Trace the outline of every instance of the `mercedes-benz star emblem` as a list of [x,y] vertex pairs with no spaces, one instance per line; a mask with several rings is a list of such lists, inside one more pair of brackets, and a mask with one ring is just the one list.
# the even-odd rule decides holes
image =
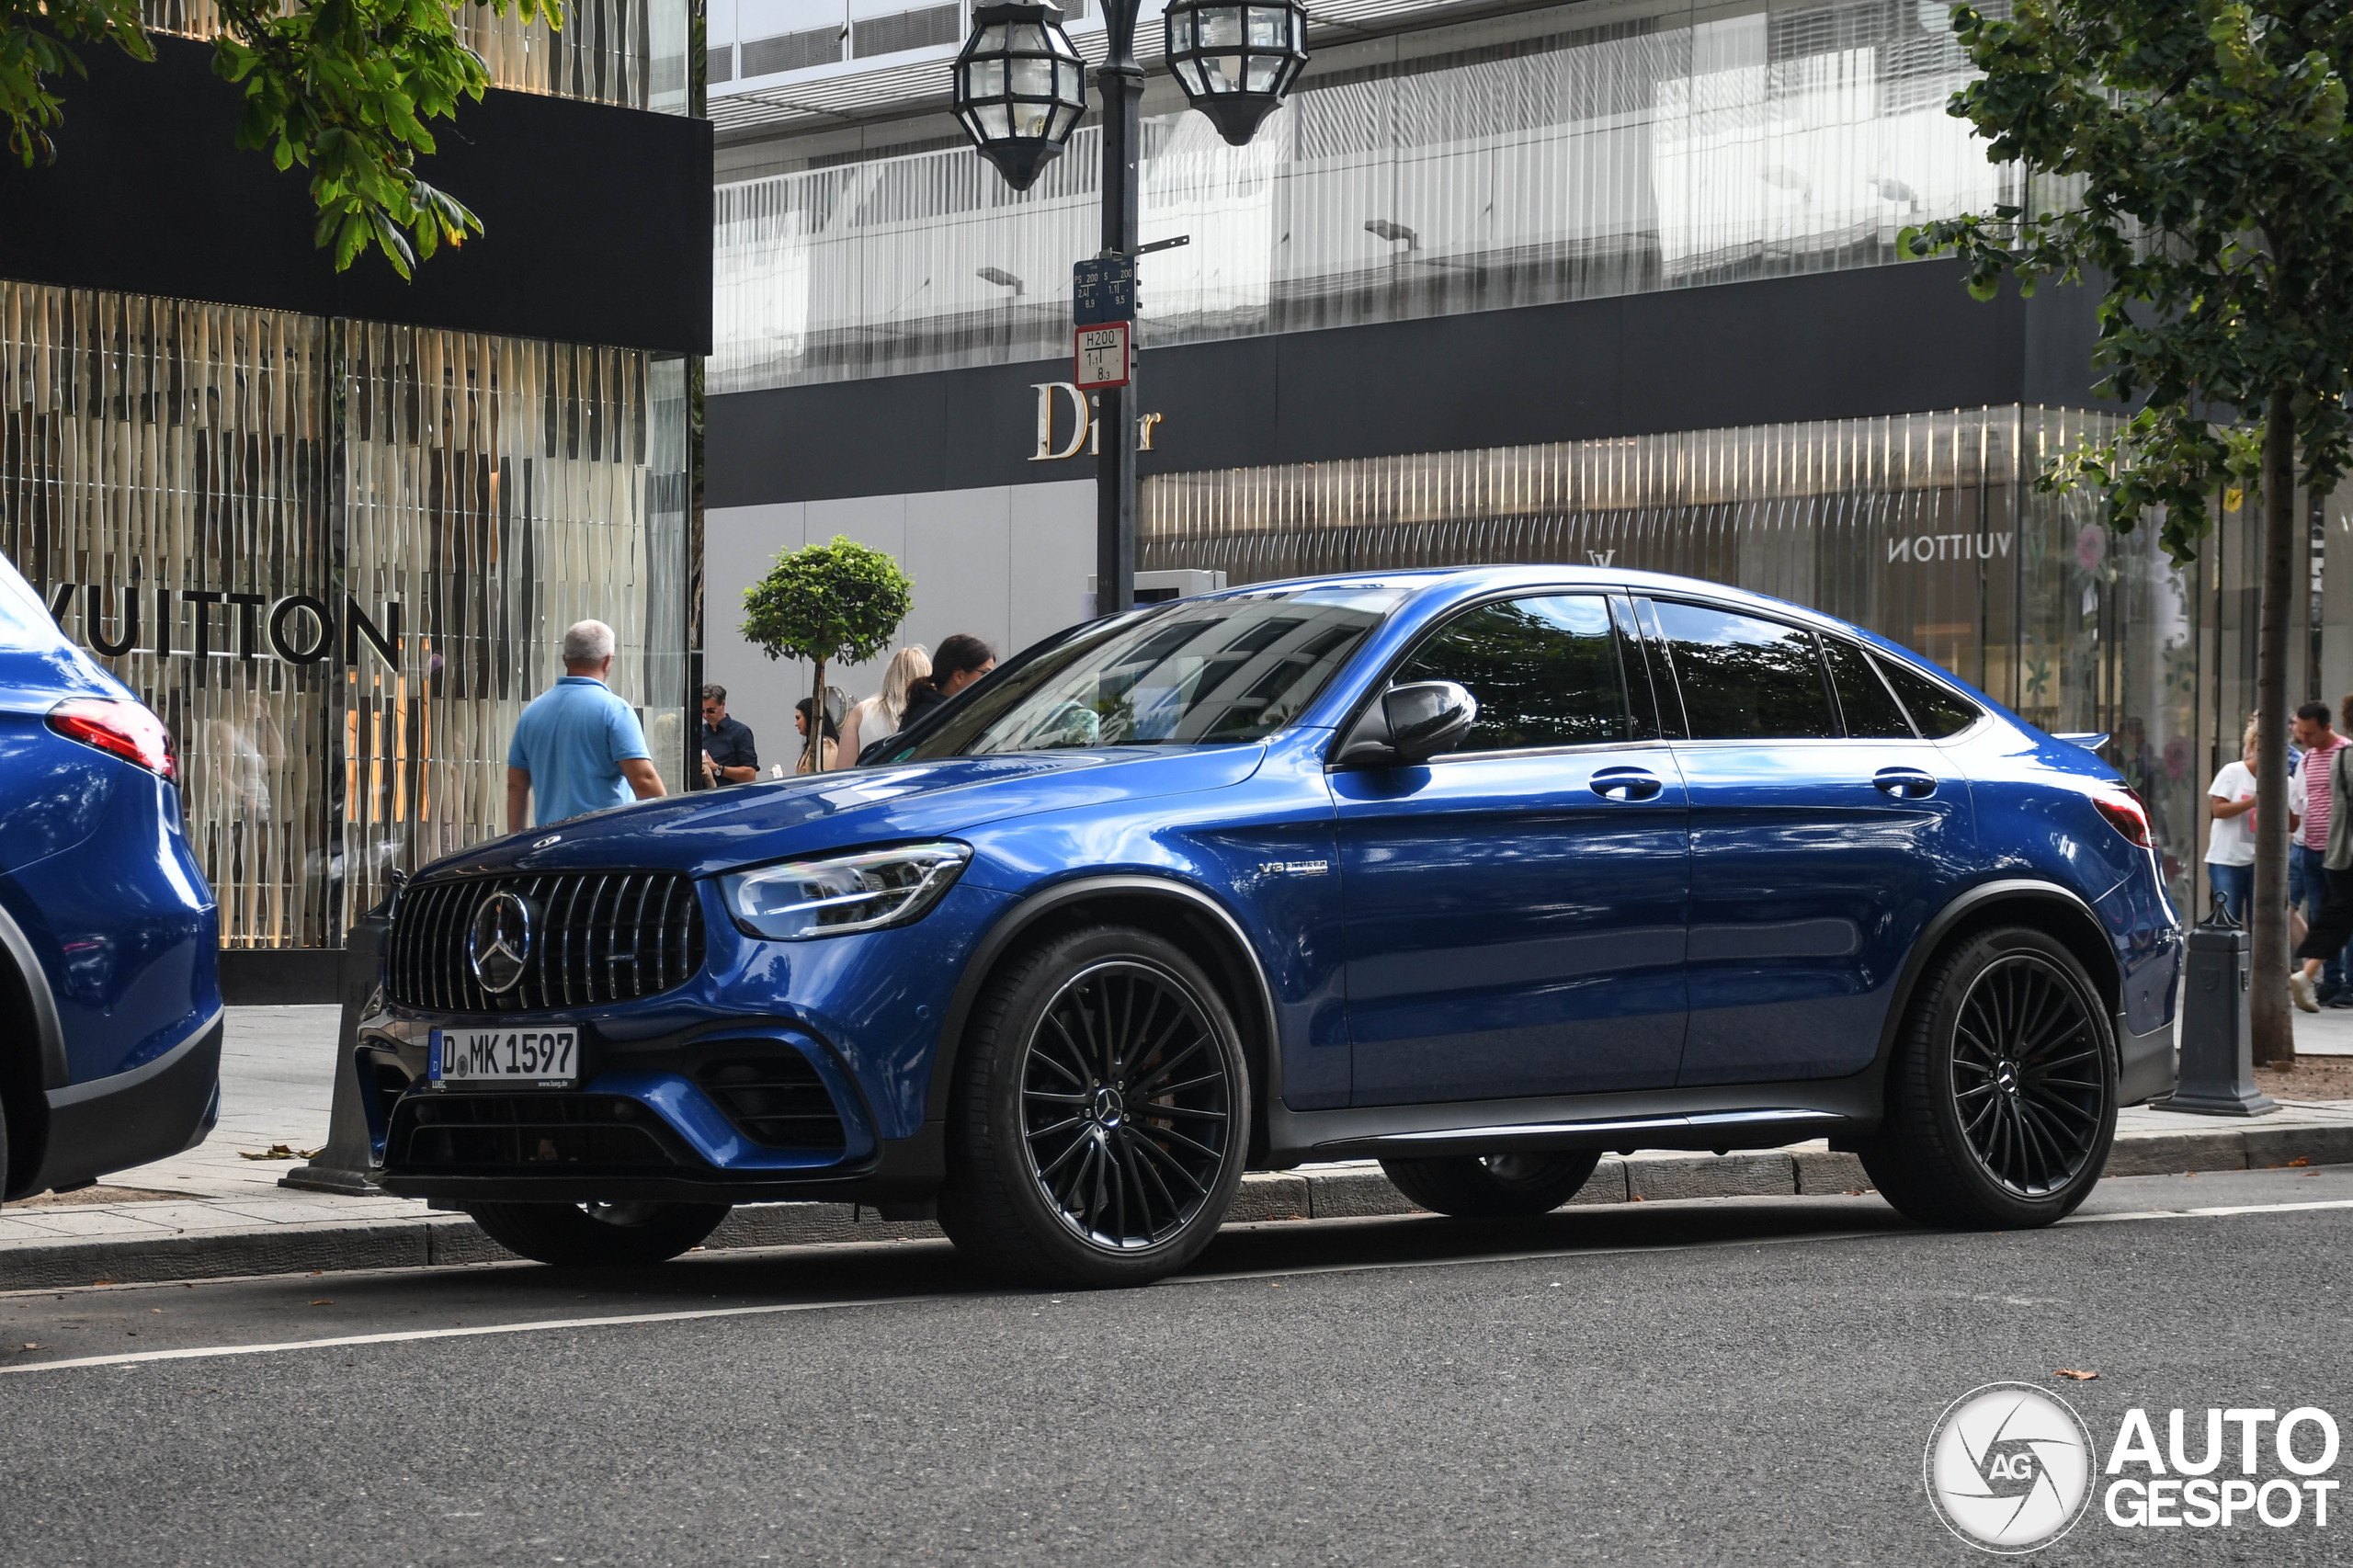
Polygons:
[[513,988],[521,979],[529,959],[533,936],[529,905],[516,893],[501,891],[485,897],[475,908],[468,940],[468,957],[474,976],[490,994],[501,994]]

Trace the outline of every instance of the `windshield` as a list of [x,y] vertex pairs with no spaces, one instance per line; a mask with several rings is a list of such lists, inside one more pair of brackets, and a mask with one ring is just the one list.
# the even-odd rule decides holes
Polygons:
[[892,761],[1113,745],[1220,744],[1258,740],[1293,721],[1404,595],[1404,590],[1367,584],[1188,599],[1107,619],[1006,667],[917,733]]

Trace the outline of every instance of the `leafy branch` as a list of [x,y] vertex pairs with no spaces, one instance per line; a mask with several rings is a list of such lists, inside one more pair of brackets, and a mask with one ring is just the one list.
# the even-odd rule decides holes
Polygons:
[[[244,89],[235,144],[267,153],[279,170],[303,166],[318,218],[313,241],[345,271],[372,244],[404,279],[423,259],[483,228],[466,204],[418,176],[416,160],[437,151],[427,121],[454,119],[460,98],[479,101],[490,82],[482,58],[458,39],[451,0],[216,0],[222,30],[214,40],[213,73]],[[75,44],[110,43],[136,60],[153,60],[137,0],[0,0],[0,113],[8,123],[10,149],[26,167],[58,158],[54,132],[63,122],[65,100],[53,85],[61,77],[88,77]],[[562,26],[561,0],[470,0],[487,12]]]

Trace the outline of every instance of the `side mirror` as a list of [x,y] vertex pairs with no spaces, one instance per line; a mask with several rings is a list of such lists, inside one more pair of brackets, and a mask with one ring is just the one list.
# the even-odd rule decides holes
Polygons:
[[1393,687],[1383,693],[1381,699],[1365,713],[1335,760],[1341,767],[1414,767],[1457,745],[1474,723],[1479,707],[1474,697],[1458,683],[1431,680]]

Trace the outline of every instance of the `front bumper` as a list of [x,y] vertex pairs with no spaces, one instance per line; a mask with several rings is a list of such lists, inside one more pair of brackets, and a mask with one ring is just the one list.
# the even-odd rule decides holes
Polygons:
[[927,1196],[939,1181],[938,1126],[922,1125],[912,1137],[882,1140],[855,1076],[828,1044],[795,1026],[774,1019],[736,1019],[650,1040],[612,1040],[583,1027],[578,1085],[554,1090],[504,1084],[434,1084],[427,1075],[429,1030],[373,1026],[362,1031],[358,1067],[385,1191],[447,1201],[664,1200],[734,1203],[797,1199],[898,1202]]

